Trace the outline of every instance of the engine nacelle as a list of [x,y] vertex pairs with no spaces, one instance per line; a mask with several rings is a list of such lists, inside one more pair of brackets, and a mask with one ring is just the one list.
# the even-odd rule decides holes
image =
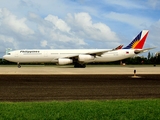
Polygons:
[[79,55],[78,57],[78,61],[83,62],[91,60],[94,60],[95,57],[91,55]]
[[63,65],[73,63],[73,60],[72,59],[64,58],[60,58],[59,60],[58,58],[58,63],[59,65]]

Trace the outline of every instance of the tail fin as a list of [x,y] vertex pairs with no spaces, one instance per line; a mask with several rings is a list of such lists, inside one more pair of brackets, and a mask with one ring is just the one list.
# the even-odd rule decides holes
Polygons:
[[141,31],[133,41],[127,46],[122,49],[142,49],[146,40],[147,36],[149,32],[148,30],[144,30],[142,31]]

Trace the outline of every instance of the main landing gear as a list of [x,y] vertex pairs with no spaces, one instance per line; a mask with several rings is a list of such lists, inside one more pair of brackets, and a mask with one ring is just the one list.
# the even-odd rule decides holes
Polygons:
[[21,67],[20,63],[17,63],[18,68],[22,68]]
[[85,68],[86,66],[86,64],[75,63],[74,66],[74,68]]

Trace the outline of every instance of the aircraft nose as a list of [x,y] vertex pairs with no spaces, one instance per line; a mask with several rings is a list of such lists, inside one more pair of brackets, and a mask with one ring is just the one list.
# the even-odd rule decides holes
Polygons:
[[5,56],[4,54],[3,59],[7,60],[8,56],[6,54]]
[[6,57],[6,55],[4,55],[3,58],[4,60]]

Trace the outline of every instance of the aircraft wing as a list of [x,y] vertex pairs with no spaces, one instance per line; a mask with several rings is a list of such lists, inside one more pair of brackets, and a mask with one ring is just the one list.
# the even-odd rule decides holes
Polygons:
[[[106,50],[93,52],[84,53],[83,55],[89,55],[96,56],[100,56],[104,53],[106,52],[115,51],[111,49],[112,50]],[[66,56],[62,57],[65,58],[71,58],[69,59],[79,58],[77,57],[81,54],[74,54],[76,55]],[[57,59],[58,59],[58,58],[57,57]]]
[[123,45],[119,45],[119,46],[115,48],[110,50],[98,51],[99,52],[86,53],[87,54],[95,56],[100,56],[104,53],[113,51],[117,50],[122,49]]
[[147,52],[149,50],[157,48],[155,47],[151,48],[148,48],[140,50],[135,50],[136,55],[137,54],[145,52]]
[[[85,53],[83,54],[86,55],[99,56],[100,56],[105,53],[108,52],[115,51],[120,49],[124,46],[123,45],[119,45],[119,46],[113,49],[105,50],[97,51]],[[72,59],[78,57],[79,54],[70,56],[63,57],[66,58],[71,58]]]
[[111,50],[107,50],[94,52],[85,53],[88,55],[96,56],[100,56],[104,53],[112,51],[114,51],[112,48]]

